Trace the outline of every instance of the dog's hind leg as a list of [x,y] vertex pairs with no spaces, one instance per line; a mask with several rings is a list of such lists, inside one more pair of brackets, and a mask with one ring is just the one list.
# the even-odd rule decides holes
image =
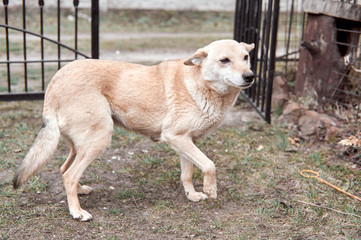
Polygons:
[[[69,155],[67,159],[62,166],[60,170],[60,171],[63,175],[71,165],[73,162],[76,156],[76,152],[74,146],[74,145],[69,139],[70,145],[70,151]],[[77,190],[78,194],[82,194],[86,195],[91,193],[92,192],[92,188],[88,186],[84,185],[83,186],[79,184],[78,185]]]
[[195,191],[192,180],[193,170],[193,163],[187,160],[184,156],[180,156],[181,170],[181,180],[187,197],[190,201],[197,202],[201,200],[204,200],[208,198],[204,193]]
[[74,144],[69,140],[70,144],[70,152],[67,159],[64,163],[60,169],[61,174],[64,174],[66,171],[70,166],[73,162],[76,156],[76,152],[74,148]]
[[73,218],[78,219],[81,221],[88,221],[92,219],[91,214],[81,208],[78,197],[78,193],[87,193],[92,190],[85,186],[80,186],[79,183],[81,177],[86,168],[90,165],[92,161],[98,157],[101,153],[110,143],[113,129],[113,121],[111,117],[110,110],[103,102],[99,102],[105,107],[96,109],[86,109],[83,105],[78,107],[78,109],[82,109],[77,118],[70,114],[64,115],[65,117],[72,116],[63,121],[67,123],[63,125],[63,134],[67,136],[73,146],[68,158],[61,169],[63,172],[63,179],[68,201],[69,211]]
[[82,175],[85,170],[94,159],[107,147],[110,142],[111,138],[111,132],[105,130],[104,133],[102,130],[97,132],[96,131],[96,135],[92,136],[91,140],[87,142],[81,146],[77,148],[77,152],[74,161],[64,173],[63,176],[63,180],[67,195],[70,214],[76,219],[78,219],[81,221],[88,221],[92,219],[91,214],[81,208],[77,194],[82,192],[77,192],[80,191],[85,190],[86,186],[79,187],[79,182]]

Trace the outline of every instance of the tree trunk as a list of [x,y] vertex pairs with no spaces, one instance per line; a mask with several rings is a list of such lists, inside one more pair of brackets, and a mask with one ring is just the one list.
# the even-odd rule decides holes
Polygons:
[[331,100],[336,100],[342,96],[340,89],[344,88],[347,81],[347,77],[350,67],[344,62],[344,57],[351,53],[351,46],[357,45],[359,34],[355,35],[352,31],[340,31],[340,29],[354,29],[358,23],[349,20],[345,20],[323,15],[308,14],[307,26],[304,31],[304,39],[301,44],[302,48],[300,54],[298,70],[296,78],[295,90],[296,96],[310,96],[322,104]]

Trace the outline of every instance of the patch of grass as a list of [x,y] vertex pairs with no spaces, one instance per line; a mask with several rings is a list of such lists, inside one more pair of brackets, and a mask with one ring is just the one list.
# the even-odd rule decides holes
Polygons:
[[[169,145],[162,143],[154,143],[141,136],[116,127],[112,144],[104,153],[100,160],[95,160],[85,173],[82,182],[93,187],[94,191],[91,195],[80,197],[81,206],[95,216],[92,223],[80,223],[72,220],[68,213],[65,194],[61,185],[61,176],[54,168],[58,168],[67,156],[67,148],[60,147],[48,166],[43,168],[38,176],[33,177],[18,192],[12,189],[11,180],[18,164],[32,144],[41,124],[42,101],[38,102],[16,102],[0,103],[0,227],[3,238],[20,239],[26,236],[30,238],[50,238],[55,234],[63,239],[90,238],[145,239],[189,238],[210,239],[215,237],[222,239],[294,239],[306,237],[317,239],[360,239],[361,235],[359,228],[361,221],[360,203],[313,179],[305,179],[298,173],[303,169],[311,169],[319,172],[322,178],[357,196],[361,188],[361,172],[351,164],[340,160],[334,148],[327,144],[305,142],[294,151],[286,151],[289,147],[287,129],[280,126],[263,125],[255,132],[253,123],[243,127],[222,127],[196,143],[202,151],[215,162],[217,169],[218,198],[196,203],[189,202],[184,195],[180,179],[179,157]],[[203,173],[195,166],[193,180],[197,191],[202,191]],[[118,159],[111,160],[114,155],[122,156]]]
[[111,144],[113,148],[123,148],[127,146],[131,145],[143,139],[144,139],[144,137],[131,131],[128,131],[123,128],[119,127],[115,126],[117,127],[114,127],[112,142]]
[[163,162],[161,159],[152,157],[147,157],[149,158],[143,158],[142,161],[143,164],[146,164],[151,166],[154,167],[160,166]]
[[232,32],[233,24],[233,13],[225,12],[211,12],[189,11],[169,11],[159,10],[155,11],[149,10],[123,10],[121,11],[108,11],[106,16],[103,17],[100,23],[100,28],[110,32],[117,31],[115,32],[124,31],[138,31],[142,32],[146,31],[155,32],[213,32]]
[[[105,51],[113,51],[117,50],[122,51],[138,51],[148,49],[153,49],[151,50],[158,49],[188,49],[195,50],[202,46],[208,45],[210,42],[224,38],[223,34],[218,36],[205,36],[183,37],[174,38],[168,37],[163,37],[153,38],[151,42],[150,40],[145,38],[133,39],[121,39],[116,41],[112,40],[106,40],[101,42],[101,49]],[[229,37],[231,39],[231,33]]]
[[134,190],[135,189],[129,189],[131,190],[126,190],[122,191],[117,194],[117,198],[121,200],[141,200],[145,199],[145,195],[142,192]]
[[284,133],[280,133],[277,135],[278,141],[278,142],[276,146],[278,147],[276,148],[282,151],[285,151],[288,145],[288,142],[287,135],[283,134]]
[[41,181],[40,177],[39,176],[36,176],[32,177],[29,181],[28,185],[30,189],[31,190],[37,193],[40,193],[46,191],[47,187],[47,184]]

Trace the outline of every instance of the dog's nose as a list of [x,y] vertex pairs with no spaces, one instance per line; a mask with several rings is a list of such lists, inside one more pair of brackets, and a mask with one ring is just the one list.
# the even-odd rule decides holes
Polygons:
[[242,77],[246,83],[252,83],[253,79],[254,79],[254,75],[253,72],[245,72],[247,73],[243,73],[242,76]]

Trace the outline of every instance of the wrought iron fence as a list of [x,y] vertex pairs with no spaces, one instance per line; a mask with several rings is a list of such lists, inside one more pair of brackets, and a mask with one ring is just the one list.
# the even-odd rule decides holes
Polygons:
[[[54,16],[50,19],[45,19],[44,14],[46,4],[43,0],[39,0],[37,7],[32,6],[28,8],[25,0],[23,0],[21,6],[13,4],[7,0],[2,1],[4,17],[3,19],[4,23],[0,23],[0,30],[3,29],[3,35],[0,39],[4,44],[0,44],[0,68],[6,66],[3,71],[0,71],[0,101],[43,99],[46,86],[45,75],[47,64],[57,64],[57,69],[60,69],[62,63],[72,61],[80,57],[85,58],[99,58],[99,0],[91,0],[91,44],[90,42],[91,56],[85,53],[78,48],[79,24],[79,19],[78,15],[79,9],[79,0],[74,0],[72,9],[74,22],[73,31],[73,46],[62,41],[62,26],[61,1],[57,0],[57,5],[55,9],[49,7],[50,15],[55,15],[56,23],[56,31],[55,36],[46,35],[44,29],[49,21],[53,20]],[[39,89],[33,90],[29,85],[31,78],[29,73],[30,67],[36,64],[40,64],[40,77],[41,81]],[[26,25],[28,24],[27,17],[29,13],[33,15],[38,11],[38,24],[34,24],[38,29],[34,30],[34,25],[31,29]],[[29,41],[30,37],[38,39],[39,43],[39,48],[35,51],[39,51],[39,55],[30,57],[29,54],[29,45],[34,46],[34,39]],[[48,49],[46,46],[47,42],[56,46],[56,51],[55,56],[51,56],[51,58],[47,58],[45,53]],[[22,71],[23,81],[23,87],[19,87],[15,88],[14,85],[22,85],[18,83],[21,77],[15,76],[18,71]],[[19,24],[19,20],[15,17],[19,15],[19,10],[21,10],[21,24]],[[63,53],[63,50],[74,54],[73,56]],[[53,69],[52,74],[57,70]],[[18,67],[22,65],[22,70]],[[21,45],[19,44],[20,39]]]
[[[338,86],[332,86],[326,85],[325,88],[331,93],[329,97],[324,97],[322,107],[325,109],[331,106],[335,109],[342,118],[345,118],[350,121],[357,124],[361,118],[361,42],[359,38],[361,34],[361,23],[358,23],[358,28],[353,29],[340,27],[336,29],[339,34],[345,36],[344,40],[335,39],[334,43],[338,45],[343,56],[345,66],[346,66],[344,71],[333,71],[339,77]],[[359,40],[356,42],[349,41],[353,36]]]
[[[300,51],[300,44],[303,39],[303,35],[307,14],[303,13],[301,2],[296,0],[272,0],[268,1],[256,0],[237,0],[236,4],[234,37],[237,41],[254,42],[256,46],[252,54],[251,61],[253,70],[256,74],[256,80],[253,87],[241,93],[244,97],[258,112],[267,122],[271,122],[271,103],[273,79],[275,73],[285,75],[290,84],[291,90],[295,83]],[[338,86],[328,86],[326,80],[323,88],[332,93],[330,97],[324,98],[320,105],[324,111],[332,109],[337,112],[341,118],[357,123],[361,117],[361,41],[359,40],[357,44],[344,42],[336,39],[334,43],[347,50],[344,55],[345,63],[348,66],[344,72],[335,72],[339,77],[339,82]],[[361,23],[359,23],[360,28],[351,30],[349,26],[345,28],[341,27],[337,28],[338,33],[342,33],[347,36],[360,36]],[[347,1],[348,3],[357,4],[357,1]]]
[[254,85],[250,88],[242,92],[242,94],[247,100],[267,122],[271,122],[271,106],[272,90],[276,56],[277,35],[279,12],[279,0],[269,0],[266,8],[262,10],[262,0],[237,0],[236,3],[235,19],[234,38],[235,40],[249,43],[255,43],[255,48],[251,54],[251,61],[252,69],[256,76]]

